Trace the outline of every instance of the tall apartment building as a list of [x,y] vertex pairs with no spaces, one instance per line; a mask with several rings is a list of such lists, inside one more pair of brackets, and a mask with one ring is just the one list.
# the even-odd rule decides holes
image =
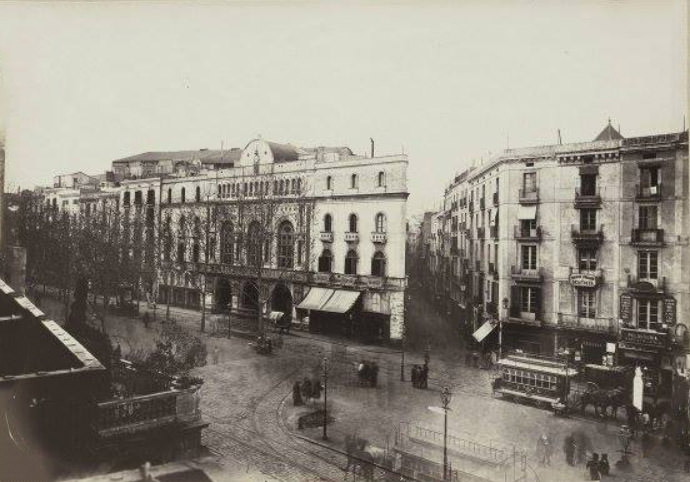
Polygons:
[[[381,340],[400,340],[403,330],[404,316],[407,168],[406,155],[374,156],[373,145],[371,157],[356,155],[347,147],[304,148],[254,139],[242,150],[219,151],[147,153],[115,161],[112,170],[123,179],[114,186],[90,191],[69,190],[79,201],[81,215],[91,215],[109,209],[117,211],[122,224],[124,245],[143,268],[139,289],[160,302],[190,308],[251,315],[257,312],[281,311],[293,318],[309,318],[311,330]],[[46,203],[59,209],[51,200],[61,193],[50,191]]]
[[[486,164],[457,176],[444,192],[444,209],[437,215],[443,219],[442,237],[450,248],[437,250],[444,260],[438,263],[438,277],[444,280],[440,295],[446,295],[449,311],[474,331],[486,322],[502,321],[503,348],[552,355],[567,350],[586,362],[601,364],[604,355],[615,347],[617,363],[647,366],[659,376],[658,383],[668,383],[674,370],[685,373],[688,360],[687,314],[690,310],[690,211],[688,207],[688,132],[624,138],[609,124],[594,141],[506,150]],[[495,345],[498,337],[495,330],[483,342]]]

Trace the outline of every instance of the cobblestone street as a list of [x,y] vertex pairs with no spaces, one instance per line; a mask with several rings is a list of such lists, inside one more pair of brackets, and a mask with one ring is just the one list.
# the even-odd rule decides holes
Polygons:
[[[430,411],[428,406],[439,406],[439,388],[447,383],[454,390],[449,415],[449,431],[458,437],[481,443],[527,451],[528,458],[528,480],[551,481],[585,481],[585,466],[570,468],[565,464],[562,448],[564,435],[579,429],[591,439],[593,451],[608,453],[612,464],[619,458],[618,424],[578,418],[557,418],[549,411],[493,398],[490,389],[491,370],[463,367],[461,351],[450,352],[450,343],[442,350],[435,352],[432,339],[430,383],[428,391],[411,387],[409,370],[413,363],[422,363],[423,356],[421,352],[406,353],[405,383],[400,382],[401,352],[387,348],[338,343],[319,336],[300,333],[284,337],[284,345],[271,356],[257,355],[243,338],[200,335],[207,341],[209,364],[194,371],[205,380],[202,391],[202,417],[211,424],[204,432],[204,443],[221,468],[213,473],[218,480],[343,480],[346,458],[341,452],[345,435],[355,433],[381,448],[391,448],[402,422],[416,422],[436,430],[442,430],[443,417]],[[336,421],[328,427],[330,440],[328,447],[310,443],[297,436],[302,435],[320,442],[321,428],[298,431],[294,425],[291,392],[293,381],[320,375],[321,359],[329,357],[329,408]],[[639,442],[634,442],[633,471],[627,474],[616,473],[616,480],[674,482],[688,479],[682,471],[682,458],[657,446],[646,459],[640,458]],[[125,358],[131,350],[150,350],[161,327],[161,322],[151,323],[147,329],[140,320],[110,315],[106,324],[107,331],[121,345]],[[415,306],[411,307],[409,321],[413,330],[432,329],[436,338],[458,340],[453,328],[419,297]],[[361,359],[376,360],[380,367],[378,388],[362,388],[355,383],[355,363]],[[537,437],[547,433],[555,447],[552,467],[541,467],[535,453]],[[176,318],[183,327],[198,333],[198,317],[180,312]],[[54,302],[47,298],[41,306],[49,313],[54,312]]]

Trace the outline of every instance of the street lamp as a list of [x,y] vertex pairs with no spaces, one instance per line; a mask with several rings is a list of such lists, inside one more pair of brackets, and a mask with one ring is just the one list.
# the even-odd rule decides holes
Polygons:
[[502,357],[502,336],[503,322],[504,318],[507,318],[507,312],[509,304],[509,301],[507,297],[504,297],[502,301],[502,312],[499,321],[499,361]]
[[324,405],[323,428],[323,433],[322,438],[324,441],[328,440],[327,431],[327,424],[328,420],[327,411],[327,393],[328,371],[328,361],[327,357],[323,357],[323,367],[324,389]]
[[447,420],[448,406],[451,400],[452,396],[451,392],[447,386],[444,386],[440,394],[441,401],[444,412],[444,432],[443,463],[443,480],[447,481],[450,479],[448,471],[447,446]]

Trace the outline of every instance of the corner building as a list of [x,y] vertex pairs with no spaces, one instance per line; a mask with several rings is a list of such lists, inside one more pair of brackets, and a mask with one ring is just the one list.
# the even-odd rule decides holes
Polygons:
[[504,352],[513,349],[536,354],[575,354],[575,361],[599,365],[610,353],[618,366],[643,366],[648,385],[669,394],[676,375],[686,378],[688,373],[690,293],[690,236],[688,132],[624,138],[609,123],[594,141],[506,150],[488,163],[459,174],[445,190],[443,209],[438,214],[443,224],[439,275],[444,284],[437,294],[444,296],[450,310],[470,334],[488,322],[482,341],[486,349],[497,346],[500,319]]

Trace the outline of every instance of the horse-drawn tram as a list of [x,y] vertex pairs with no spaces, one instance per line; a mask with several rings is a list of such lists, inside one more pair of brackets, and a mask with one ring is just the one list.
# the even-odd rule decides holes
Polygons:
[[558,361],[531,357],[526,355],[510,355],[498,361],[500,376],[494,379],[493,386],[493,394],[499,393],[506,398],[516,398],[535,402],[538,406],[549,407],[566,398],[569,391],[570,381],[578,372],[575,368],[569,367],[564,363]]

